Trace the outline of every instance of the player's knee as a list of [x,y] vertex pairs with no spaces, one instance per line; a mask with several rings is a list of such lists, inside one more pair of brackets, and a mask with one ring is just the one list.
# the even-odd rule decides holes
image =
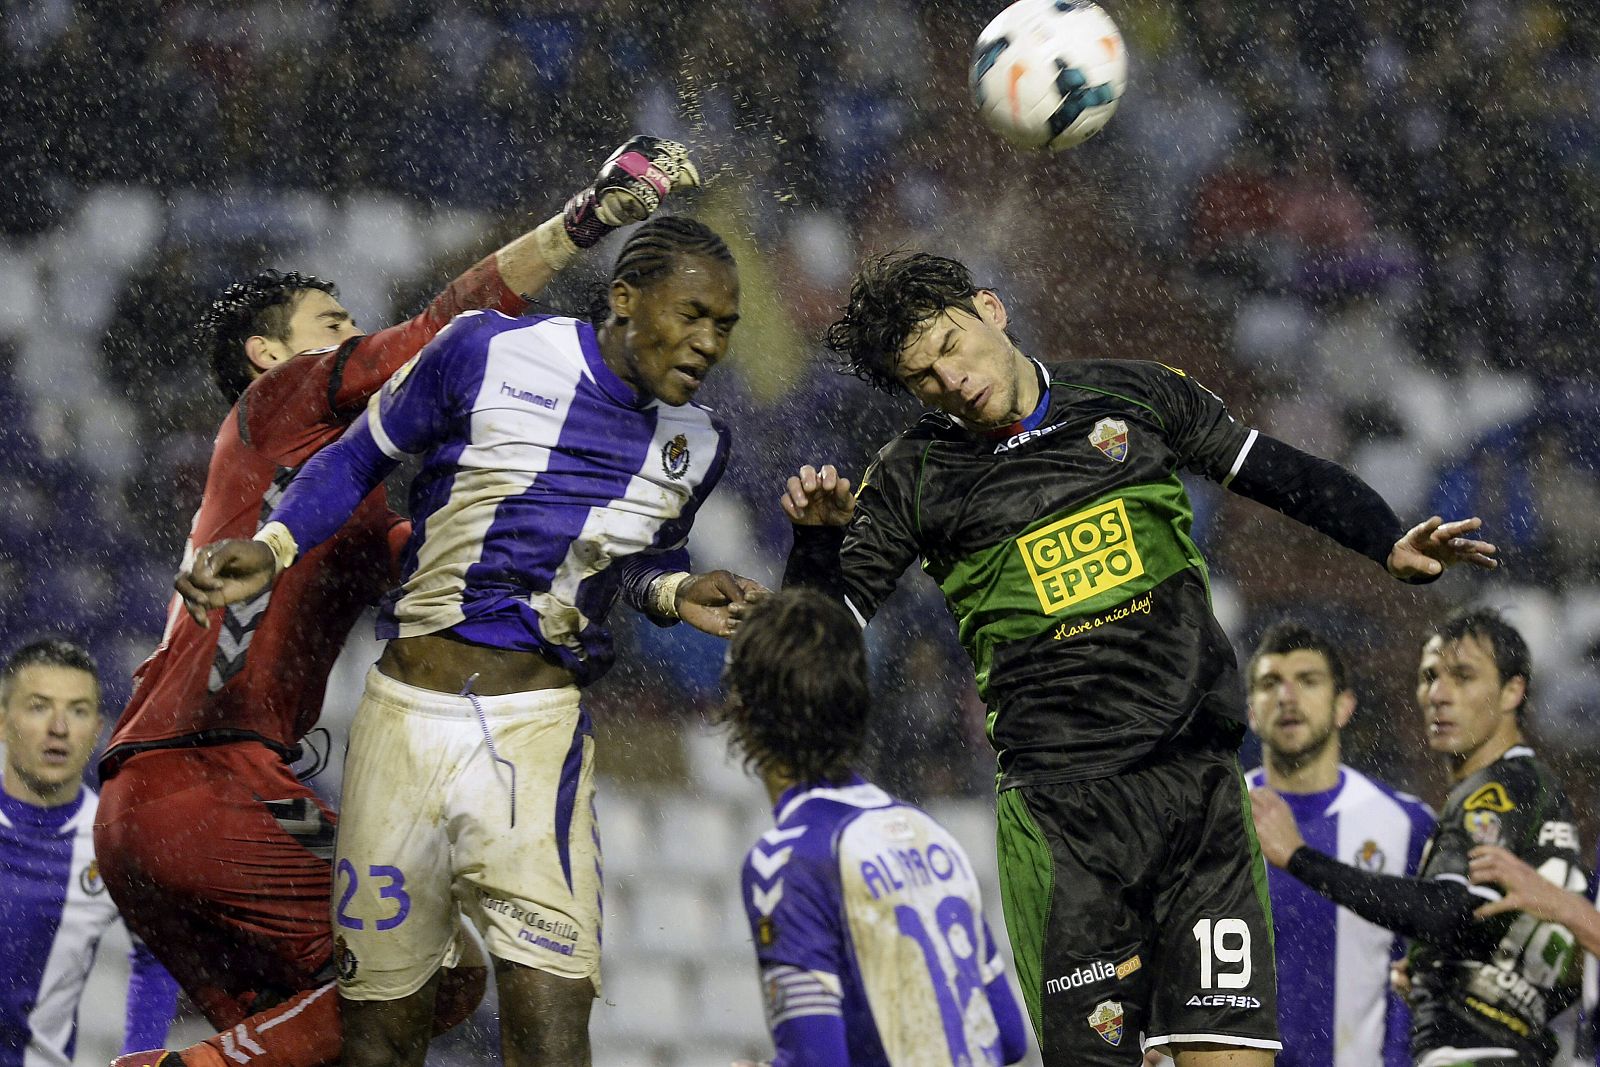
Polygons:
[[507,1067],[587,1067],[590,1063],[588,1021],[596,990],[591,980],[564,978],[497,959],[496,978],[499,993],[503,1052]]
[[448,969],[443,972],[435,999],[432,1032],[436,1036],[458,1025],[470,1017],[481,1001],[486,990],[488,970],[486,966],[462,966]]

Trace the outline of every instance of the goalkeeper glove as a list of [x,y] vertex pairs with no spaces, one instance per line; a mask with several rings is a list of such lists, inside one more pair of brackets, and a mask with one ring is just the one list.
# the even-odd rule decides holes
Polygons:
[[585,249],[593,246],[618,227],[646,219],[659,208],[663,198],[672,192],[700,186],[700,176],[682,143],[639,134],[630,139],[608,157],[593,184],[570,199],[563,210],[562,221],[565,234],[578,249]]

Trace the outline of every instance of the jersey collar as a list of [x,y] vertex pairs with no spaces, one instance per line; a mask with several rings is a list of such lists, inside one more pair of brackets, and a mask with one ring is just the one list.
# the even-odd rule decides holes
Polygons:
[[20,826],[49,831],[60,831],[76,817],[83,805],[85,789],[80,786],[77,796],[67,804],[51,807],[40,807],[10,796],[0,789],[0,819],[14,826]]
[[822,799],[862,808],[882,807],[893,802],[889,794],[852,771],[844,782],[839,785],[811,783],[796,784],[783,791],[774,804],[774,813],[777,824],[782,825],[786,819],[810,800]]

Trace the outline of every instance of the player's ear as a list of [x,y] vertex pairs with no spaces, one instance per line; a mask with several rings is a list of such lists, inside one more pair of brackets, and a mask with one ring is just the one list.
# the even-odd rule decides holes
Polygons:
[[613,315],[620,321],[627,321],[636,312],[639,295],[639,288],[621,279],[617,279],[612,282],[609,292],[609,302]]
[[1522,705],[1526,697],[1527,686],[1525,678],[1520,675],[1515,675],[1502,684],[1500,695],[1500,708],[1504,713],[1513,711]]
[[260,335],[254,335],[244,340],[245,355],[257,373],[263,373],[282,361],[284,357],[276,351],[273,342],[267,337]]
[[1352,718],[1356,707],[1356,700],[1355,693],[1351,690],[1347,689],[1340,692],[1335,698],[1335,723],[1338,728],[1342,729],[1348,725]]
[[973,298],[974,306],[980,318],[997,329],[1004,330],[1008,320],[1008,313],[998,294],[994,291],[985,289],[977,292]]

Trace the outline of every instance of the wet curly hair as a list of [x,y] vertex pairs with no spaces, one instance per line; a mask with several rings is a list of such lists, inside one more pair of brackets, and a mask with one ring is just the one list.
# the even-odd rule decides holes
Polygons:
[[746,766],[759,774],[773,769],[803,784],[835,784],[846,779],[863,742],[871,700],[865,649],[860,626],[843,605],[811,589],[790,589],[775,594],[756,605],[742,623],[731,641],[722,679],[725,697],[717,718],[729,729],[731,746],[743,755]]
[[916,327],[926,319],[954,307],[977,315],[974,297],[986,287],[977,285],[967,267],[958,261],[926,252],[899,250],[869,260],[855,275],[844,314],[827,328],[823,341],[839,371],[856,377],[882,391],[892,393],[904,389],[895,372],[902,349]]
[[243,344],[247,338],[258,335],[282,341],[287,338],[289,321],[298,295],[308,290],[318,290],[337,298],[337,288],[334,283],[312,275],[266,269],[248,279],[233,283],[216,296],[194,326],[194,339],[198,349],[209,357],[215,384],[231,404],[237,400],[251,381],[249,364],[243,353]]

